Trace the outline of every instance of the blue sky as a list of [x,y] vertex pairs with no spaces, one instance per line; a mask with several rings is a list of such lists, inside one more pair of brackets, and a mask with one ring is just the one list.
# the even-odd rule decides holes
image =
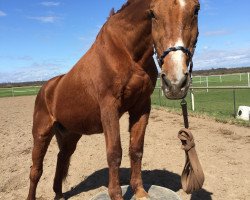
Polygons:
[[[27,0],[23,1],[17,0],[0,0],[0,82],[13,82],[39,80],[45,80],[59,74],[67,72],[79,59],[88,49],[95,39],[96,35],[107,18],[112,7],[117,10],[126,0],[73,0],[51,1]],[[244,0],[236,1],[234,0],[200,0],[201,6],[201,11],[199,17],[199,23],[200,35],[195,57],[194,59],[195,69],[205,69],[223,67],[231,67],[250,66],[250,0]]]

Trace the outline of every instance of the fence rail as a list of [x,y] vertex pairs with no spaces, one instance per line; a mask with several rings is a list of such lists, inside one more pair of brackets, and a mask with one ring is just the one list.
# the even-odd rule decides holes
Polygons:
[[[190,89],[190,90],[195,89],[201,90],[214,89],[250,89],[250,87],[248,86],[220,86],[206,87],[195,87],[191,86]],[[155,89],[161,89],[161,87],[155,87]]]
[[11,97],[19,96],[32,95],[36,95],[38,92],[41,86],[24,86],[22,87],[14,87],[4,88],[0,88],[0,97],[9,97],[13,96]]
[[[190,98],[187,98],[190,104],[193,111],[197,110],[201,111],[202,110],[210,110],[209,106],[214,108],[211,108],[211,112],[214,112],[217,107],[223,115],[229,114],[231,109],[231,113],[235,118],[237,115],[237,105],[245,105],[250,106],[250,87],[246,86],[222,86],[200,87],[192,86],[189,90]],[[156,87],[153,95],[154,97],[153,103],[157,105],[171,107],[179,107],[178,103],[169,103],[172,101],[166,99],[162,92],[161,87]],[[197,103],[200,109],[196,109],[196,105]],[[227,110],[223,114],[223,109]],[[165,106],[164,104],[165,101]]]
[[196,84],[205,84],[207,88],[211,84],[214,86],[215,83],[223,84],[229,82],[229,84],[232,80],[234,83],[239,82],[237,83],[241,85],[245,85],[249,87],[250,87],[250,72],[246,73],[240,73],[230,74],[218,75],[200,76],[193,76],[193,83]]
[[217,89],[250,89],[250,86],[213,86],[209,87],[211,86],[207,87],[192,87],[194,86],[190,87],[191,91],[193,89],[202,90]]
[[250,91],[250,87],[248,86],[219,86],[215,87],[190,87],[191,95],[190,94],[191,98],[191,102],[193,112],[195,109],[195,105],[194,92],[192,91],[197,90],[204,90],[204,89],[208,91],[209,90],[213,89],[220,90],[233,90],[233,97],[234,113],[234,118],[238,117],[237,116],[236,98],[236,90],[245,89],[249,89]]

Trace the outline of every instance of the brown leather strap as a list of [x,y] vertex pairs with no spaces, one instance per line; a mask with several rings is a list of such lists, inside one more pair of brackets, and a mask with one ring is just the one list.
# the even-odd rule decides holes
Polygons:
[[182,173],[181,180],[182,186],[184,191],[189,194],[197,190],[201,189],[204,182],[204,174],[200,163],[195,149],[195,145],[193,136],[189,129],[184,128],[179,131],[178,136],[182,143],[182,149],[185,150],[186,158],[186,160],[184,168]]

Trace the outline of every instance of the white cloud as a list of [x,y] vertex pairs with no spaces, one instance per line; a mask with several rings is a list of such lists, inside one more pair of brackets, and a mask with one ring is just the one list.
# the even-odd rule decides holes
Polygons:
[[51,62],[46,62],[38,63],[34,62],[30,67],[25,67],[21,69],[9,72],[0,72],[0,83],[9,82],[17,82],[36,81],[45,81],[60,74],[61,74],[65,73],[65,69],[59,64]]
[[7,55],[9,56],[3,55],[5,56],[1,55],[0,54],[0,59],[15,60],[26,61],[30,61],[34,59],[32,57],[27,55],[17,56],[13,56]]
[[103,26],[97,25],[95,26],[88,30],[88,31],[85,35],[81,36],[80,35],[77,39],[81,41],[82,43],[81,53],[82,52],[86,52],[91,46],[94,42],[96,38],[96,36],[102,27]]
[[59,6],[60,4],[60,2],[49,1],[45,1],[40,3],[41,5],[49,7],[54,6]]
[[27,17],[30,19],[36,20],[41,22],[44,23],[53,23],[57,22],[60,18],[56,16],[40,16],[36,17]]
[[230,34],[230,32],[226,30],[216,30],[212,31],[208,31],[203,33],[203,35],[208,36],[219,36],[226,35]]
[[250,48],[246,49],[230,50],[212,50],[208,49],[205,51],[200,52],[202,53],[197,52],[194,57],[194,69],[204,69],[217,68],[224,67],[228,68],[233,67],[239,67],[250,66]]
[[7,15],[6,13],[0,10],[0,17],[3,17]]
[[204,10],[208,10],[211,9],[211,1],[209,0],[200,0],[200,1],[202,5]]
[[81,41],[88,41],[90,39],[85,36],[80,36],[78,39]]
[[214,2],[211,1],[213,0],[200,0],[201,6],[201,12],[207,15],[216,15],[218,10],[217,9],[217,8],[214,4],[213,6]]

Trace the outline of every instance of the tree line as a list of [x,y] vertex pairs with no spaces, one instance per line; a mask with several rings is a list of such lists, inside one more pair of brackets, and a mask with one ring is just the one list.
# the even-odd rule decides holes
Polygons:
[[[204,70],[194,70],[193,72],[193,76],[201,76],[218,75],[230,74],[241,73],[246,73],[250,72],[250,67],[239,67],[237,68],[215,68]],[[32,81],[30,82],[15,82],[17,83],[12,82],[4,83],[0,83],[0,87],[3,88],[15,87],[32,86],[39,86],[43,85],[46,81]]]

